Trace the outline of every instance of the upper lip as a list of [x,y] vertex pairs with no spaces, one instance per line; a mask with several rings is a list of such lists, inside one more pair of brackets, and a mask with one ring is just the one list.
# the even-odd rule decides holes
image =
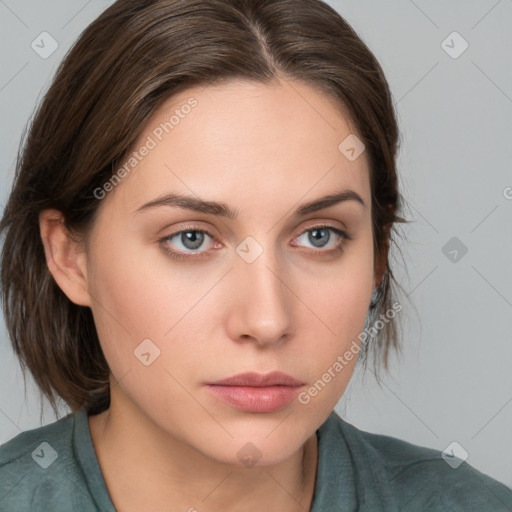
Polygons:
[[209,383],[212,385],[237,386],[264,387],[281,385],[294,386],[300,386],[304,383],[296,379],[291,376],[279,371],[274,371],[266,374],[259,374],[254,372],[250,372],[236,375],[224,379]]

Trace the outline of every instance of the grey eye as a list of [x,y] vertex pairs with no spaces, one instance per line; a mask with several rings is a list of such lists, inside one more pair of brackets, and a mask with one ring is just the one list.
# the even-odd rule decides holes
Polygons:
[[197,250],[202,244],[204,240],[204,233],[196,230],[186,231],[181,232],[181,236],[180,237],[181,241],[186,248],[192,250]]
[[319,229],[315,228],[315,229],[310,230],[308,236],[308,240],[316,247],[322,247],[329,241],[330,237],[330,233],[328,229],[323,228]]

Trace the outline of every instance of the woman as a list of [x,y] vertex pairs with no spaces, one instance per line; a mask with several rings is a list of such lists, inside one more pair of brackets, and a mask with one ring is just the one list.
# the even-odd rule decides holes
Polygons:
[[454,469],[434,450],[359,430],[332,412],[358,363],[386,364],[389,353],[399,347],[396,320],[402,305],[393,299],[393,275],[387,258],[394,225],[403,221],[395,166],[398,132],[388,85],[377,60],[338,13],[319,0],[124,0],[115,3],[87,28],[64,61],[35,118],[19,160],[17,176],[0,228],[5,237],[1,273],[6,323],[16,353],[54,406],[60,396],[74,412],[54,424],[20,434],[0,448],[0,510],[200,511],[511,510],[512,491],[463,462]]

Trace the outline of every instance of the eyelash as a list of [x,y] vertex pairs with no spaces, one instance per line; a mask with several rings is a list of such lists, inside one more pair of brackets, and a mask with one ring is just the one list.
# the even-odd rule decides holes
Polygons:
[[[194,232],[208,235],[212,239],[214,238],[208,231],[194,227],[188,227],[186,228],[175,232],[159,240],[162,250],[169,256],[177,260],[192,260],[204,257],[204,252],[199,252],[183,253],[169,249],[167,242],[178,235],[189,232]],[[333,249],[327,250],[318,250],[312,252],[327,254],[332,254],[337,251],[342,252],[347,244],[353,239],[349,234],[331,225],[317,225],[309,228],[300,233],[297,238],[306,233],[317,230],[329,230],[340,236],[340,242]]]

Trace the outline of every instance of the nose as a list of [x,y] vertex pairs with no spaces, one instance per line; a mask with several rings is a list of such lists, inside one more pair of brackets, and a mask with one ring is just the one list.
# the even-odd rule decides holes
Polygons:
[[264,250],[260,256],[250,263],[242,257],[236,256],[235,265],[230,277],[233,292],[230,298],[230,308],[227,325],[228,334],[232,339],[240,342],[249,341],[256,343],[260,346],[267,346],[285,342],[292,335],[294,302],[292,288],[287,282],[287,275],[275,254],[269,250]]

